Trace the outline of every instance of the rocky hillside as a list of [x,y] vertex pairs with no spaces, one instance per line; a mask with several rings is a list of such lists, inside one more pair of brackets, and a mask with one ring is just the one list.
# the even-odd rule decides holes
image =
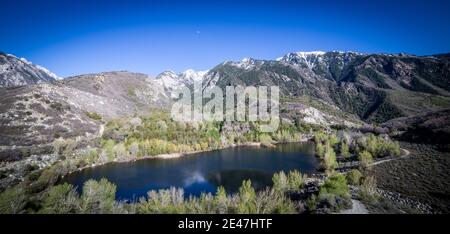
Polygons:
[[[446,109],[438,111],[428,112],[410,117],[399,118],[391,120],[383,124],[382,126],[389,129],[395,129],[401,133],[399,138],[405,141],[423,143],[436,144],[443,145],[443,147],[448,147],[450,136],[450,109]],[[450,148],[446,148],[445,150],[450,150]]]
[[42,68],[10,55],[0,54],[0,80],[3,88],[0,88],[0,161],[12,161],[21,159],[39,151],[43,147],[47,147],[58,137],[70,138],[78,136],[89,137],[100,133],[105,121],[119,117],[148,113],[155,109],[169,108],[175,90],[183,86],[192,87],[193,82],[202,82],[203,89],[213,85],[224,87],[230,85],[279,86],[281,91],[281,114],[283,119],[325,125],[345,125],[356,126],[363,123],[384,123],[391,120],[389,127],[397,128],[396,119],[400,123],[405,120],[420,120],[414,126],[421,126],[422,119],[428,117],[427,113],[446,113],[441,111],[450,108],[450,68],[448,55],[441,55],[422,57],[400,54],[396,55],[378,54],[369,55],[351,52],[298,52],[288,54],[276,60],[260,60],[248,58],[237,62],[228,61],[220,64],[208,71],[198,72],[191,70],[182,73],[164,72],[153,79],[143,74],[127,72],[110,72],[77,76],[59,80],[51,73]]
[[57,76],[46,69],[38,65],[35,65],[23,58],[17,58],[16,56],[7,54],[0,52],[0,87],[11,87],[42,83],[53,81],[59,79]]
[[107,120],[123,116],[148,113],[154,108],[160,108],[167,105],[170,100],[159,84],[145,75],[141,74],[125,72],[109,72],[104,73],[72,77],[50,83],[8,88],[1,90],[0,115],[0,145],[2,149],[0,153],[0,161],[11,161],[18,160],[36,152],[40,152],[58,137],[69,138],[78,136],[91,137],[100,133],[103,122]]
[[326,105],[333,109],[358,116],[362,121],[381,123],[394,118],[410,116],[428,111],[433,111],[450,107],[450,65],[446,55],[421,57],[401,54],[397,55],[377,54],[368,55],[351,52],[299,52],[288,54],[276,60],[260,60],[248,58],[238,62],[225,62],[211,69],[204,77],[204,87],[214,85],[222,86],[233,85],[253,86],[266,85],[276,85],[280,87],[283,96],[292,98],[306,96],[315,101]]

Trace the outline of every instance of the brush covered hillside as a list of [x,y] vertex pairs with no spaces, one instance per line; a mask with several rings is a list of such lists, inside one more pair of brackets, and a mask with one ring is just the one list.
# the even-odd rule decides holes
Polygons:
[[232,85],[255,86],[279,86],[281,94],[281,114],[284,123],[303,123],[326,127],[341,127],[362,128],[370,125],[383,131],[406,136],[410,138],[419,139],[424,129],[432,128],[427,134],[449,134],[450,84],[450,60],[448,54],[422,57],[403,54],[363,54],[351,52],[299,52],[288,54],[276,60],[260,60],[248,58],[237,62],[226,61],[207,71],[197,72],[191,70],[181,73],[166,71],[153,78],[143,74],[122,71],[83,75],[60,79],[45,69],[10,55],[0,54],[0,160],[2,167],[1,181],[11,181],[11,172],[38,159],[42,168],[55,161],[51,153],[54,149],[53,142],[60,138],[66,139],[83,138],[88,146],[89,140],[102,136],[107,122],[124,117],[142,116],[160,110],[169,111],[174,100],[174,91],[183,86],[192,87],[193,82],[202,82],[202,89],[215,85],[221,87]]

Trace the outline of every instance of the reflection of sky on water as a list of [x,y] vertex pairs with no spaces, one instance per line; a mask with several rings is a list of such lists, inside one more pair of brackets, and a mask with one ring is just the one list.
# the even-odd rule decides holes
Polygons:
[[282,170],[287,171],[296,169],[304,173],[314,173],[318,167],[317,159],[312,155],[314,146],[310,143],[303,144],[291,144],[279,145],[273,149],[250,147],[240,147],[196,154],[180,158],[167,160],[161,159],[150,159],[127,163],[113,163],[77,172],[67,177],[66,181],[79,186],[79,192],[85,180],[106,178],[117,185],[117,198],[132,200],[146,195],[148,190],[166,189],[172,187],[179,187],[184,189],[186,198],[191,195],[197,196],[203,192],[215,193],[218,186],[224,186],[228,193],[237,192],[242,180],[251,179],[254,187],[259,189],[272,185],[271,178],[274,173]]
[[202,174],[200,172],[196,171],[195,171],[184,180],[183,184],[184,186],[182,187],[188,187],[195,183],[204,183],[206,180]]

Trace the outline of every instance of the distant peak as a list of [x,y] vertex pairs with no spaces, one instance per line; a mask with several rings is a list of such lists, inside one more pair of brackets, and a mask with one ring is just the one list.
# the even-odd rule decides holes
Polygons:
[[198,71],[197,71],[193,69],[188,69],[185,71],[181,73],[183,74],[190,75],[201,74],[205,74],[210,70]]
[[300,56],[315,55],[323,55],[327,52],[321,51],[312,51],[308,52],[295,52],[296,54]]

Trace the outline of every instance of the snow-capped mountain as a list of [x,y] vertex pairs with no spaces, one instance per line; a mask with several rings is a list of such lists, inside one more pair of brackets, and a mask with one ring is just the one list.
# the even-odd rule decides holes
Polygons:
[[326,53],[327,52],[319,51],[314,51],[312,52],[296,52],[287,54],[284,56],[277,59],[276,60],[276,61],[290,63],[298,64],[300,63],[304,63],[310,68],[312,68],[316,62],[320,61],[322,58]]
[[257,68],[263,64],[265,63],[263,62],[265,61],[251,58],[244,58],[240,61],[236,62],[225,62],[225,64],[226,64],[237,67],[245,70],[249,70]]
[[171,96],[174,94],[174,91],[182,87],[191,87],[194,83],[201,82],[208,71],[196,71],[189,69],[180,73],[176,73],[172,71],[165,71],[160,74],[155,78],[156,82],[163,86],[165,91]]
[[56,80],[60,78],[42,66],[36,65],[30,62],[23,58],[19,58],[13,55],[8,54],[0,53],[0,87],[10,87],[19,86],[49,82]]
[[355,58],[359,56],[364,56],[360,53],[335,51],[331,52],[315,51],[310,52],[299,52],[289,53],[282,57],[276,59],[276,61],[293,65],[303,65],[312,70],[315,68],[320,67],[329,68],[331,64],[336,65],[342,68],[352,62]]

